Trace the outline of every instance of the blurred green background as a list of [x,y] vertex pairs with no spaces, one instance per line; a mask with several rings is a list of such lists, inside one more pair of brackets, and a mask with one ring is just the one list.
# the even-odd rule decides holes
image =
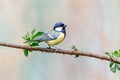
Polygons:
[[[0,42],[4,41],[5,42],[9,42],[19,44],[23,44],[24,40],[20,37],[26,34],[26,32],[36,29],[38,31],[42,31],[46,32],[53,28],[54,24],[57,22],[61,21],[68,25],[67,30],[67,36],[65,40],[59,45],[58,46],[59,48],[66,49],[70,50],[71,45],[76,45],[77,48],[81,51],[88,52],[92,52],[96,54],[104,54],[105,51],[113,51],[120,48],[120,43],[120,1],[118,0],[30,0],[0,0]],[[119,72],[114,74],[109,69],[109,63],[106,61],[104,61],[92,58],[84,57],[74,58],[74,56],[55,54],[45,54],[41,52],[34,52],[30,54],[27,58],[23,55],[23,51],[22,50],[4,47],[0,47],[0,80],[118,80],[120,79]],[[42,47],[46,47],[48,46],[44,43],[40,43],[41,48]]]

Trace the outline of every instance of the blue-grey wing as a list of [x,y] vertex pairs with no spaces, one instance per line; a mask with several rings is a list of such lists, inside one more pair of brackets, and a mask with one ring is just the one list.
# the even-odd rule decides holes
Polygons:
[[53,30],[49,32],[44,34],[41,36],[35,39],[36,40],[40,42],[45,41],[53,40],[58,38],[59,34],[59,32],[53,31]]

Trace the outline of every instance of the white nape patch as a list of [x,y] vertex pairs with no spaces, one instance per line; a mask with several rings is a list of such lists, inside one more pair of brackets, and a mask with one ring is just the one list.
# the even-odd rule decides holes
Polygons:
[[54,29],[57,31],[62,31],[62,28],[64,27],[58,27]]

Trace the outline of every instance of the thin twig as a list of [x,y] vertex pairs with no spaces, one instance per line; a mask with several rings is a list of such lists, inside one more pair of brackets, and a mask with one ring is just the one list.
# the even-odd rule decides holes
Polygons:
[[91,53],[78,51],[64,50],[48,49],[49,48],[47,48],[33,47],[24,45],[12,44],[13,43],[0,42],[0,46],[4,46],[9,47],[21,49],[26,49],[31,50],[44,52],[53,53],[66,54],[70,55],[74,55],[77,56],[75,55],[80,56],[84,56],[91,57],[103,60],[112,61],[116,63],[120,63],[120,60],[118,59],[113,59],[115,58],[112,59],[104,55],[104,56],[99,54],[95,54]]

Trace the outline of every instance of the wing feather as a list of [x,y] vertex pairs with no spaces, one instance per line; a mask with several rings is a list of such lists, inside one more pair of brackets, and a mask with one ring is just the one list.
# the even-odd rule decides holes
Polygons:
[[44,34],[41,36],[35,39],[36,40],[40,42],[53,40],[57,39],[59,35],[59,32],[53,31],[53,30],[49,32]]

